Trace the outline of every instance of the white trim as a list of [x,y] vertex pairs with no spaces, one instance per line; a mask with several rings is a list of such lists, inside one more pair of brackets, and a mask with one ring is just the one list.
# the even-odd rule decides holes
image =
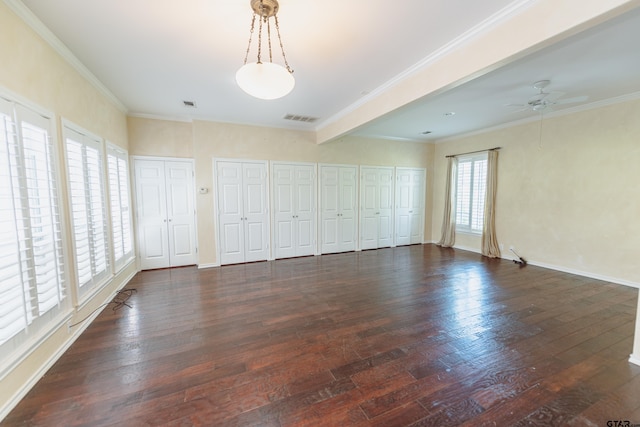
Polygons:
[[[640,91],[616,97],[610,98],[557,111],[553,111],[544,113],[544,119],[550,119],[581,112],[640,99]],[[480,135],[487,133],[522,125],[533,122],[539,122],[542,115],[538,113],[533,116],[497,125],[490,127],[450,136],[445,138],[428,140],[423,142],[439,144],[454,140]]]
[[[527,260],[527,264],[556,271],[572,274],[593,279],[611,283],[640,289],[640,283],[598,274],[556,265],[535,261]],[[458,249],[481,254],[481,250],[475,248],[457,245],[454,245],[454,249]],[[500,259],[511,261],[515,261],[515,258],[503,254]]]
[[594,279],[616,284],[622,285],[634,288],[640,289],[640,283],[598,274],[596,273],[588,272],[571,268],[554,265],[541,262],[527,260],[527,263],[531,265],[549,269],[572,274]]
[[[103,310],[97,310],[81,323],[79,328],[69,336],[65,342],[52,354],[48,358],[14,394],[0,410],[0,420],[4,419],[58,360],[71,346]],[[29,352],[25,352],[20,359],[11,365],[11,369],[6,369],[7,373],[12,371],[15,366],[22,362],[37,348],[52,335],[63,327],[66,327],[69,331],[69,325],[68,323],[72,316],[69,314],[60,322],[44,337],[32,346]],[[128,284],[137,272],[133,271],[122,283],[122,286],[113,291],[103,304],[107,303],[114,299],[117,293]]]
[[29,9],[19,0],[4,0],[5,4],[48,44],[73,68],[97,90],[117,107],[117,109],[126,114],[128,111],[127,107],[90,71],[52,31]]
[[[629,358],[629,362],[640,366],[640,355],[631,354]],[[1,415],[0,417],[1,419]]]
[[512,18],[521,13],[523,9],[535,3],[535,0],[519,0],[513,2],[506,7],[491,16],[430,54],[414,65],[380,86],[344,109],[326,119],[315,128],[316,132],[348,115],[364,105],[384,94],[388,90],[432,64],[472,41],[482,34],[488,31],[500,23],[507,21]]
[[197,269],[201,269],[216,268],[221,267],[220,263],[209,263],[205,264],[199,264],[197,265]]

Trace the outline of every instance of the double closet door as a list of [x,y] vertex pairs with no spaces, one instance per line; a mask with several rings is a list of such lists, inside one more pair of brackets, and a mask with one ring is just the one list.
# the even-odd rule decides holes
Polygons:
[[360,183],[360,208],[361,212],[360,233],[360,246],[362,250],[393,246],[394,244],[393,238],[394,188],[393,175],[394,177],[394,167],[371,167],[365,166],[360,169],[361,178]]
[[325,254],[352,251],[356,250],[357,222],[357,195],[358,181],[357,166],[347,165],[333,165],[323,164],[319,166],[320,184],[320,221],[321,253]]
[[424,213],[425,183],[426,173],[425,169],[403,168],[396,168],[396,208],[395,212],[396,224],[395,228],[396,232],[396,245],[404,245],[419,244],[423,243],[424,227]]
[[283,258],[314,255],[316,244],[316,194],[315,165],[300,163],[272,163],[272,170],[274,253],[275,258]]
[[215,166],[217,182],[218,221],[220,252],[220,261],[221,265],[267,260],[269,256],[269,224],[267,162],[261,161],[238,161],[216,160]]
[[134,159],[138,229],[138,239],[140,255],[140,267],[144,270],[197,264],[195,221],[193,162],[178,160],[156,160]]

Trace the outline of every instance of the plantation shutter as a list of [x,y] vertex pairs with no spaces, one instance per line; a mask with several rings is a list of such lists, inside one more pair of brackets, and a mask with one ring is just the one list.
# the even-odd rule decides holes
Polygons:
[[54,145],[51,138],[51,120],[25,107],[0,99],[0,302],[0,345],[3,349],[13,350],[32,333],[36,332],[61,311],[65,293],[61,228],[58,201],[57,177],[55,167]]
[[102,156],[102,144],[100,140],[83,134],[69,127],[64,127],[67,162],[67,173],[69,185],[69,193],[77,280],[81,295],[85,294],[89,289],[96,287],[110,274],[108,250],[105,192]]
[[128,156],[126,152],[109,143],[107,150],[107,159],[109,182],[111,215],[112,219],[112,235],[115,265],[117,270],[121,268],[133,255],[133,250],[131,228],[131,216],[129,198],[128,163]]

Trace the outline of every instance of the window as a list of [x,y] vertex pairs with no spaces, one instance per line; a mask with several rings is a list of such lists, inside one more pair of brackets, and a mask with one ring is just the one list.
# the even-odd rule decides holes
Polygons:
[[132,237],[131,228],[131,217],[129,199],[128,166],[128,157],[127,152],[111,144],[108,144],[107,152],[107,156],[110,198],[110,204],[112,223],[112,235],[114,255],[114,261],[116,269],[120,269],[133,255]]
[[67,165],[67,171],[74,252],[75,256],[76,278],[81,296],[86,294],[89,290],[98,286],[110,274],[107,235],[107,222],[102,150],[102,143],[97,137],[93,137],[74,129],[67,125],[64,130]]
[[0,98],[0,302],[0,353],[8,354],[32,335],[42,330],[61,313],[66,306],[61,224],[58,202],[58,188],[52,120],[27,108]]
[[488,162],[486,152],[478,155],[461,157],[458,159],[456,187],[456,227],[457,231],[477,233],[481,233],[483,228],[486,186],[487,166]]

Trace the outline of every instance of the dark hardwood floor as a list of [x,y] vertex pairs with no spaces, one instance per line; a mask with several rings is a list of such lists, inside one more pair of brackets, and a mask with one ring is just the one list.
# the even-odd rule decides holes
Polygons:
[[191,425],[216,426],[519,426],[607,426],[610,419],[640,423],[640,367],[629,363],[638,290],[532,266],[521,268],[508,261],[486,259],[477,254],[425,245],[231,266],[202,270],[191,267],[138,273],[127,287],[138,290],[119,311],[105,310],[4,421],[2,425],[86,426]]

